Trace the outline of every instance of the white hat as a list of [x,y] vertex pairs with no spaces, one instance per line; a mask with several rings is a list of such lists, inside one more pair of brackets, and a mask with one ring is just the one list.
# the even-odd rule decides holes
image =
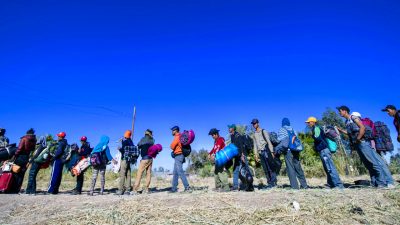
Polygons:
[[353,112],[352,111],[351,116],[353,116],[361,118],[361,114],[358,112]]

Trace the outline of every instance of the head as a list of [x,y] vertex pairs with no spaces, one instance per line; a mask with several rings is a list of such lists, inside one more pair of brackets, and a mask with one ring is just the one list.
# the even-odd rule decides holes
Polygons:
[[209,131],[209,135],[211,135],[214,140],[215,140],[220,137],[219,132],[220,131],[215,128],[213,128]]
[[153,137],[153,131],[149,129],[148,128],[145,132],[145,136]]
[[4,136],[6,132],[6,129],[4,128],[0,128],[0,136]]
[[175,126],[171,128],[172,134],[174,136],[180,132],[180,128],[177,126]]
[[60,140],[65,139],[66,135],[66,133],[65,132],[61,132],[57,134],[58,140]]
[[103,135],[102,137],[101,135],[100,142],[102,145],[108,145],[109,143],[109,137],[105,135]]
[[257,119],[253,119],[251,122],[251,123],[253,127],[253,128],[257,130],[259,127],[259,120]]
[[124,138],[128,138],[126,139],[131,138],[132,134],[133,133],[129,130],[127,130],[126,132],[125,130],[124,137]]
[[86,136],[82,136],[80,140],[81,142],[81,144],[83,144],[87,143],[87,137]]
[[394,117],[396,114],[397,110],[395,106],[393,105],[388,105],[383,109],[382,110],[383,112],[387,112],[389,116]]
[[228,125],[229,132],[232,136],[236,131],[236,125],[234,124],[230,125]]
[[340,116],[346,118],[348,118],[350,115],[350,109],[346,106],[339,106],[341,107],[337,107],[337,109],[339,113]]
[[317,119],[314,117],[309,117],[305,123],[306,123],[309,128],[310,126],[310,128],[315,126],[317,122]]
[[28,135],[34,135],[35,134],[35,130],[33,128],[29,129],[26,133]]
[[282,121],[282,127],[285,126],[290,126],[291,124],[290,125],[290,120],[287,118],[283,118]]

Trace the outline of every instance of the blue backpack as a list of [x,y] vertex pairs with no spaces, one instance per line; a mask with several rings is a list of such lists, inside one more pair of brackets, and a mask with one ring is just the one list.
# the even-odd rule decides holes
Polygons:
[[300,140],[297,136],[293,130],[290,130],[292,131],[286,129],[288,133],[289,139],[288,149],[291,149],[289,150],[299,152],[303,151],[303,146]]

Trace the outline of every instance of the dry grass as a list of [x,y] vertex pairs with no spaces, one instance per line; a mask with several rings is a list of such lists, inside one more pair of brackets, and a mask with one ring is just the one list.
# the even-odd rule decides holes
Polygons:
[[[266,191],[226,193],[218,193],[210,191],[206,187],[213,188],[213,178],[201,179],[192,177],[189,182],[199,189],[191,194],[172,194],[162,191],[147,195],[131,196],[117,196],[110,194],[103,196],[74,196],[63,194],[58,196],[40,195],[36,196],[14,195],[1,195],[0,212],[0,218],[1,224],[158,224],[301,224],[400,224],[400,189],[386,190],[378,190],[370,188],[354,188],[342,190],[314,189],[296,191],[282,188]],[[159,191],[170,186],[170,180],[159,179],[153,178],[153,187],[157,186]],[[323,179],[309,179],[309,183],[314,187],[321,186],[325,183]],[[295,211],[292,205],[293,201],[300,202],[300,211]],[[280,184],[288,184],[287,179],[281,177]],[[347,183],[353,182],[354,178],[344,178]],[[108,181],[109,187],[115,184],[117,180]]]

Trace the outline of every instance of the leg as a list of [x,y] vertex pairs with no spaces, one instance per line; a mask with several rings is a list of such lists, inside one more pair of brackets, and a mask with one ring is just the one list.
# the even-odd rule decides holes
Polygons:
[[58,188],[57,186],[60,174],[60,171],[62,174],[62,165],[61,160],[55,160],[53,163],[51,174],[51,178],[50,183],[48,190],[48,193],[57,194],[58,192]]
[[393,185],[394,183],[394,181],[392,175],[386,162],[382,156],[380,155],[375,151],[373,151],[373,153],[379,164],[381,164],[383,173],[386,181],[387,185]]
[[137,173],[136,180],[135,178],[135,183],[133,189],[133,191],[139,191],[141,180],[141,178],[143,174],[145,167],[145,165],[144,160],[141,160],[139,166]]
[[179,176],[181,179],[183,183],[185,190],[189,188],[189,184],[184,171],[183,169],[183,165],[185,158],[183,155],[176,156],[178,157],[178,172]]
[[56,190],[55,189],[57,195],[59,192],[60,184],[61,186],[62,177],[63,173],[62,175],[64,165],[61,161],[60,159],[60,168],[58,174],[57,178],[58,177],[57,181]]
[[174,159],[174,168],[173,173],[172,186],[171,191],[175,192],[177,191],[178,181],[178,164],[177,155]]
[[121,164],[119,178],[120,179],[119,182],[119,191],[122,195],[125,190],[124,188],[125,182],[127,171],[127,161],[125,160],[121,160]]
[[153,160],[151,159],[149,160],[147,160],[146,177],[146,188],[147,190],[145,191],[148,191],[151,183],[152,170],[152,166]]
[[284,155],[285,159],[286,167],[287,174],[289,178],[290,184],[293,189],[299,189],[299,187],[296,175],[295,169],[293,163],[293,156],[290,150]]
[[29,173],[28,184],[26,189],[26,193],[29,194],[35,194],[36,192],[36,177],[39,170],[39,165],[37,163],[33,162],[30,169]]
[[225,170],[222,171],[218,174],[220,183],[220,187],[225,191],[229,191],[229,187],[228,176],[227,171],[223,171]]
[[129,161],[127,167],[127,172],[126,177],[127,181],[125,185],[125,190],[130,191],[130,190],[132,186],[132,180],[131,165]]
[[361,142],[358,146],[360,157],[360,158],[364,159],[363,162],[366,167],[367,167],[371,174],[371,176],[374,176],[375,178],[376,183],[378,187],[382,187],[386,185],[383,169],[383,168],[378,161],[376,157],[374,157],[374,151],[370,146],[370,144],[366,142]]
[[238,190],[239,188],[239,180],[240,164],[240,160],[239,158],[235,158],[234,160],[233,177],[233,188],[234,190]]
[[93,193],[95,188],[97,177],[99,173],[99,169],[95,168],[97,169],[93,168],[92,181],[90,191],[91,195]]
[[324,166],[324,168],[327,174],[328,180],[328,184],[333,188],[337,187],[342,188],[343,188],[343,184],[340,179],[339,175],[333,162],[330,151],[329,149],[325,149],[320,152],[320,156]]
[[262,166],[264,172],[267,180],[267,184],[268,182],[269,184],[270,178],[267,165],[266,160],[266,159],[263,153],[259,153],[260,162]]
[[214,171],[214,172],[215,188],[217,189],[222,188],[222,181],[220,180],[220,176],[219,174],[223,171],[223,167],[222,169],[217,167],[216,165]]
[[105,187],[105,175],[106,169],[105,167],[100,170],[101,180],[101,189],[100,194],[102,195],[104,193]]
[[292,152],[293,158],[293,164],[297,177],[299,180],[301,187],[305,189],[309,187],[308,186],[304,173],[304,172],[301,165],[299,155],[301,153],[297,152]]
[[82,192],[82,188],[84,183],[84,172],[81,173],[81,174],[77,176],[77,181],[76,190],[79,194],[80,193]]

